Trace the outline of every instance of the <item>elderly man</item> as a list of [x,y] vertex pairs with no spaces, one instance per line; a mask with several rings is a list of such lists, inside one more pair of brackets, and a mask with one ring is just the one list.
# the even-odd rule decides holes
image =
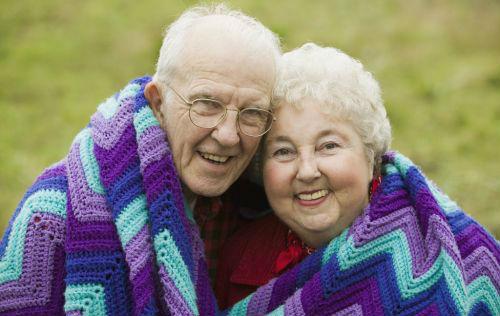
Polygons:
[[[230,200],[219,199],[242,174],[257,149],[261,136],[269,130],[274,118],[269,108],[280,50],[278,41],[274,34],[254,19],[221,6],[193,8],[187,11],[167,29],[154,78],[137,78],[121,91],[101,104],[88,125],[75,139],[67,157],[44,171],[20,202],[0,247],[0,314],[33,315],[57,315],[65,313],[72,315],[148,315],[165,314],[184,315],[213,314],[217,312],[208,275],[216,264],[216,254],[222,241],[237,224],[235,206]],[[207,267],[200,231],[209,252]]]

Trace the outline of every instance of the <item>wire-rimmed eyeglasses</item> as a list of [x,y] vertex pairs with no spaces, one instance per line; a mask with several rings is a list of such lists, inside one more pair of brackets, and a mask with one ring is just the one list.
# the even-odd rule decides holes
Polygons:
[[192,101],[189,101],[169,85],[168,87],[186,104],[189,105],[189,118],[194,125],[203,128],[214,128],[224,120],[227,115],[227,111],[237,111],[237,127],[245,135],[253,137],[260,137],[269,131],[274,120],[276,119],[271,111],[259,108],[252,107],[241,109],[228,109],[226,105],[217,100],[209,98],[197,98]]

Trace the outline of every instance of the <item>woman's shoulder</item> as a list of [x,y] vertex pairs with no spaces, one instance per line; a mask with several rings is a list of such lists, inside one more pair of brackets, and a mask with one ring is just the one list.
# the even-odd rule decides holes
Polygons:
[[272,213],[265,216],[247,223],[227,240],[222,250],[217,271],[216,294],[221,306],[229,306],[252,292],[258,287],[265,284],[275,276],[274,269],[275,262],[279,253],[286,245],[286,236],[288,228]]

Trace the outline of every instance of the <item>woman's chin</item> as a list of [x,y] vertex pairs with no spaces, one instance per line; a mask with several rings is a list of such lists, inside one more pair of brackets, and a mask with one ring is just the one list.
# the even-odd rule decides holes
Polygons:
[[318,248],[327,244],[334,238],[338,235],[332,230],[332,226],[328,225],[322,225],[318,226],[311,227],[302,232],[299,236],[307,245],[316,248]]

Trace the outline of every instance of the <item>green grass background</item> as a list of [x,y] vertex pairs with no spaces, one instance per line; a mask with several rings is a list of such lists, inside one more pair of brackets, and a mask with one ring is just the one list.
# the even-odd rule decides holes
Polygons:
[[[425,173],[464,208],[498,237],[500,233],[500,70],[500,2],[492,0],[390,1],[358,1],[354,0],[322,1],[264,0],[244,1],[228,1],[232,6],[256,17],[281,36],[285,51],[309,41],[339,48],[362,61],[380,82],[393,128],[393,148],[403,152],[421,166]],[[39,0],[1,0],[0,5],[0,234],[4,230],[11,215],[26,189],[43,169],[64,156],[78,130],[86,125],[97,104],[135,77],[153,73],[164,27],[197,1]]]

